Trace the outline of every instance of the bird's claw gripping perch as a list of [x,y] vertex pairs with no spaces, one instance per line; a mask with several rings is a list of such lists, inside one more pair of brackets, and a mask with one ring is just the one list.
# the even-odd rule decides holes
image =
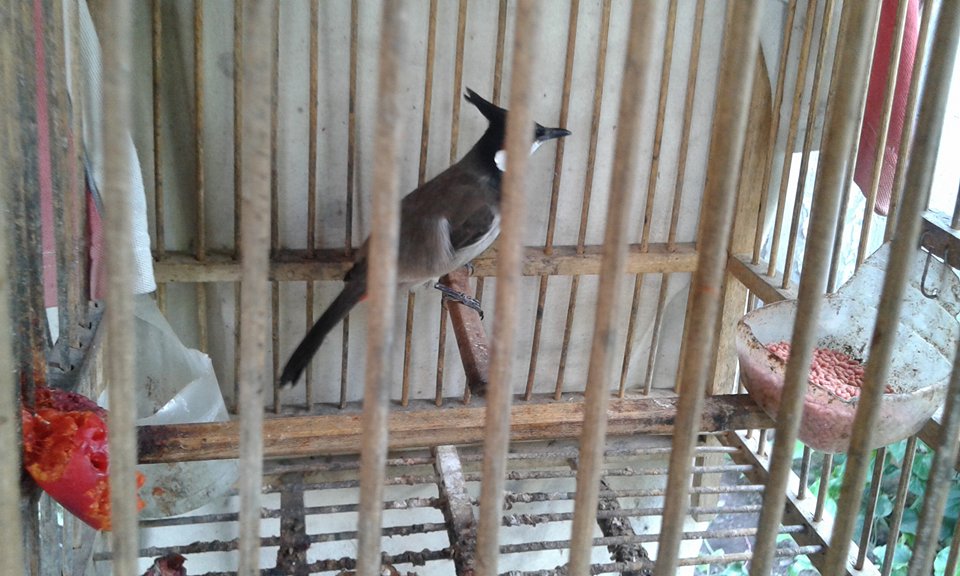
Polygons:
[[476,299],[441,283],[438,282],[433,286],[442,293],[444,299],[455,301],[468,307],[476,311],[479,315],[481,320],[485,317],[480,302]]

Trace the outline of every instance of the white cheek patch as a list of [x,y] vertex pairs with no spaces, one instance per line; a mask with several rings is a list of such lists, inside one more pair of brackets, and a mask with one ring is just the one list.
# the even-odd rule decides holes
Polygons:
[[[501,172],[505,172],[506,168],[507,155],[506,150],[500,150],[495,153],[494,160],[496,166]],[[540,141],[534,141],[531,146],[530,155],[533,155],[542,144]]]
[[496,166],[501,172],[505,172],[506,166],[506,159],[507,155],[506,150],[500,150],[495,153],[494,160]]

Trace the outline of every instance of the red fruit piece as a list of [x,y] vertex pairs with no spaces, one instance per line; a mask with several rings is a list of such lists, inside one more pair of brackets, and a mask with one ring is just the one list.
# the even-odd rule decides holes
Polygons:
[[[34,414],[22,408],[24,453],[23,458],[24,467],[41,488],[71,513],[96,529],[109,531],[111,514],[110,499],[107,412],[82,395],[55,389],[37,388]],[[142,474],[137,471],[137,486],[142,486],[145,480]],[[138,507],[142,509],[144,503],[138,499]]]

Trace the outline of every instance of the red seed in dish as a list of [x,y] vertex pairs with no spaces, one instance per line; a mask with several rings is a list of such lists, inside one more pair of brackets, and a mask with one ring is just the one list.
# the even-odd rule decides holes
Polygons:
[[[810,382],[828,391],[841,398],[848,400],[858,397],[864,380],[864,367],[861,362],[841,352],[827,348],[818,348],[814,348],[809,378]],[[790,342],[782,341],[766,345],[767,350],[786,363],[790,354]],[[893,393],[892,389],[888,385],[884,392]]]

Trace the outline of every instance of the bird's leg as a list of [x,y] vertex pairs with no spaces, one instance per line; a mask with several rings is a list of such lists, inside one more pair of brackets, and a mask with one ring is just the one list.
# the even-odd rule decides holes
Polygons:
[[473,276],[475,271],[475,268],[472,262],[468,262],[463,266],[466,268],[468,276]]
[[477,311],[481,319],[483,319],[484,315],[480,302],[476,299],[438,282],[433,286],[443,294],[443,298],[457,302]]

